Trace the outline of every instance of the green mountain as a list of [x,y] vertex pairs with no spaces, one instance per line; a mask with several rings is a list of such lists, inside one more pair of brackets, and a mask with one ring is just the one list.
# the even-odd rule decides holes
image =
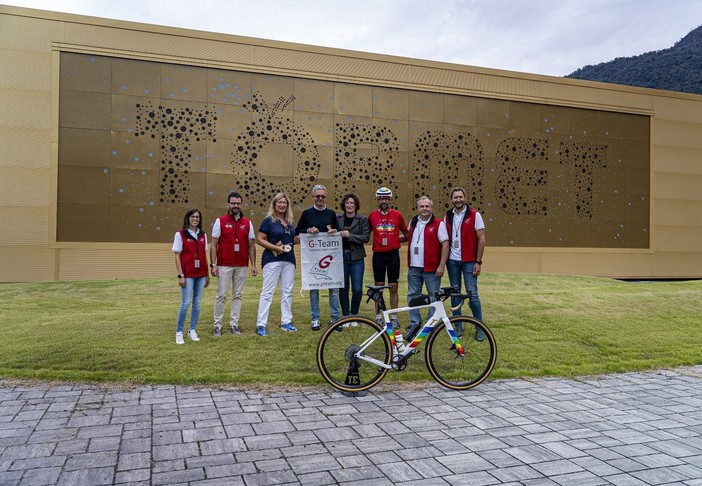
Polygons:
[[594,65],[588,65],[564,77],[570,78],[676,91],[698,94],[702,94],[702,25],[692,31],[670,48],[646,53],[637,56],[617,58],[611,61]]

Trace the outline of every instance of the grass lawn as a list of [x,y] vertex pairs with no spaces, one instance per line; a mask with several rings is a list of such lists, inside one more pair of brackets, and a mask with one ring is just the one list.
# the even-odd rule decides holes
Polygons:
[[[3,328],[0,344],[0,377],[77,381],[116,381],[142,383],[214,384],[272,386],[323,385],[313,357],[319,334],[310,331],[308,294],[301,295],[299,277],[295,284],[293,308],[297,333],[279,331],[279,293],[275,296],[268,324],[269,336],[263,339],[254,333],[261,277],[249,277],[246,284],[240,336],[224,333],[220,339],[211,336],[213,306],[216,280],[205,290],[199,327],[201,342],[174,343],[175,322],[181,294],[175,278],[102,281],[52,282],[0,285],[0,306]],[[490,379],[551,376],[577,376],[702,364],[702,281],[637,283],[590,277],[488,273],[480,277],[480,290],[485,320],[497,337],[498,360]],[[390,373],[385,381],[432,381],[424,366],[422,351],[411,359],[408,368],[401,373]],[[363,301],[361,314],[373,316],[372,304]],[[322,296],[323,320],[329,317],[325,291]],[[404,274],[399,282],[402,295],[406,289]],[[405,328],[408,317],[399,319]]]

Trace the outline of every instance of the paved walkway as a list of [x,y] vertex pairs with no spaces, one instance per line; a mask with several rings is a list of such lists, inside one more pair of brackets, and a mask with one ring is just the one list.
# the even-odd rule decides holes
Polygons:
[[549,379],[493,381],[467,392],[453,392],[431,384],[423,390],[395,391],[396,385],[381,384],[365,397],[346,397],[327,388],[312,391],[268,393],[244,390],[172,386],[106,387],[93,385],[31,384],[0,381],[0,481],[1,485],[180,484],[270,485],[275,484],[358,484],[487,485],[491,484],[562,485],[614,484],[619,485],[702,485],[702,366],[671,371],[620,374],[584,380]]

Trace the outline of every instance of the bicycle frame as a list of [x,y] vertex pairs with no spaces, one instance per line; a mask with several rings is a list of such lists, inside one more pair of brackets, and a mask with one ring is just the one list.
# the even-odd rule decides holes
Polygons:
[[[455,331],[447,315],[442,301],[438,300],[429,304],[411,307],[403,307],[381,311],[385,322],[385,329],[376,333],[361,344],[360,348],[354,356],[356,359],[371,363],[380,367],[391,370],[398,370],[392,365],[400,361],[406,361],[411,355],[416,353],[416,348],[435,330],[436,326],[442,320],[459,356],[464,356],[465,352],[459,341]],[[435,313],[427,320],[411,342],[404,345],[398,346],[395,338],[395,334],[390,319],[390,314],[402,313],[427,308],[433,308]],[[390,337],[393,347],[393,359],[390,365],[368,356],[364,355],[365,350],[377,339],[385,332]]]

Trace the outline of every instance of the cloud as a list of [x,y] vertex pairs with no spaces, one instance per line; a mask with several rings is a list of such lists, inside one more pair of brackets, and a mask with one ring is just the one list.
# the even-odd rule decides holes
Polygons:
[[664,0],[440,0],[296,0],[267,0],[265,9],[257,2],[234,0],[223,2],[219,0],[124,1],[90,0],[4,0],[14,5],[147,23],[291,42],[532,73],[562,76],[584,66],[670,47],[698,24],[702,18],[702,3]]

